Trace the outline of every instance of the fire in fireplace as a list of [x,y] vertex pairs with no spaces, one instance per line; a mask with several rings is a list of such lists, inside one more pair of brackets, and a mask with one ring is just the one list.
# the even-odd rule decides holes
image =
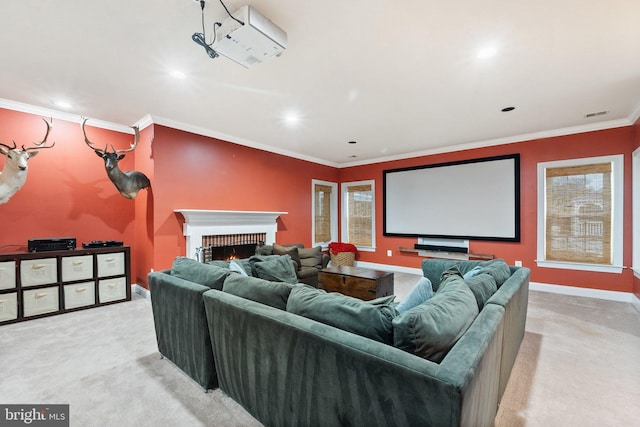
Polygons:
[[205,262],[216,260],[226,260],[247,258],[255,254],[256,246],[264,244],[266,237],[266,233],[252,233],[248,234],[219,235],[209,236],[202,236],[202,247],[197,249],[200,261]]

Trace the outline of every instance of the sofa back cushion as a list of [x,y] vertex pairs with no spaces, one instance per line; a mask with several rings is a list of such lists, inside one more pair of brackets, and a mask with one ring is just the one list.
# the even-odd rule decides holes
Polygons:
[[285,310],[287,305],[287,301],[293,285],[286,283],[269,281],[249,276],[243,276],[239,274],[230,274],[224,282],[222,290],[227,293],[264,304],[278,309]]
[[379,299],[369,302],[337,293],[331,293],[305,285],[297,285],[292,290],[287,303],[286,311],[350,332],[387,344],[393,344],[393,335],[392,320],[398,313],[391,303],[392,298]]
[[497,285],[495,279],[490,275],[486,273],[480,273],[468,279],[465,279],[465,282],[473,293],[477,303],[479,310],[482,310],[487,301],[497,290]]
[[303,267],[314,267],[318,269],[322,268],[322,246],[317,246],[312,248],[308,248],[298,249],[301,265]]
[[393,321],[393,328],[394,346],[434,362],[439,363],[472,323],[479,312],[474,295],[464,281],[460,275],[451,274],[443,279],[437,293],[424,303],[413,308],[397,316]]
[[275,243],[273,245],[273,255],[288,255],[295,264],[295,270],[299,270],[301,265],[299,253],[299,250],[297,246],[282,246]]
[[232,273],[230,269],[213,265],[202,263],[192,259],[184,257],[176,257],[172,265],[171,275],[199,284],[209,287],[213,289],[221,290],[225,279]]
[[478,274],[487,273],[495,279],[498,289],[511,275],[511,271],[509,267],[503,259],[496,259],[482,264]]

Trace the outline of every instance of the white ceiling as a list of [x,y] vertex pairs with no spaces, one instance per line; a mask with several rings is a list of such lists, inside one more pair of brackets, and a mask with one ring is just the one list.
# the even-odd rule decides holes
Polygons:
[[[190,37],[201,30],[199,4],[193,0],[58,0],[24,0],[0,2],[0,98],[46,109],[65,111],[53,103],[62,99],[73,105],[65,112],[126,126],[147,120],[334,166],[344,166],[413,155],[631,124],[640,115],[640,0],[441,1],[328,0],[316,1],[284,0],[225,0],[230,12],[249,3],[288,33],[288,47],[281,57],[246,69],[225,58],[211,59]],[[219,0],[208,0],[205,10],[207,29],[227,16]],[[489,44],[497,48],[495,57],[478,59],[477,52]],[[282,118],[291,111],[300,116],[298,125],[290,128]],[[169,74],[175,69],[186,73],[186,79],[176,79]],[[605,115],[585,119],[585,113],[608,111]],[[516,110],[504,113],[501,108],[515,106]]]

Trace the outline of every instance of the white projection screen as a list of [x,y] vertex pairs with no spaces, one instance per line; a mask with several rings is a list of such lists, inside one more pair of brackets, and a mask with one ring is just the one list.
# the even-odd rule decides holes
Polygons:
[[388,236],[422,237],[520,242],[520,180],[519,153],[463,161],[387,170],[383,170],[383,235]]

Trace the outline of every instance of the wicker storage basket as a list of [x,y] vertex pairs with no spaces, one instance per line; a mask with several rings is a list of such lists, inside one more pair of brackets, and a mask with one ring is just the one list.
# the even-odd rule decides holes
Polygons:
[[330,253],[331,262],[333,266],[353,266],[355,259],[355,252],[340,252],[336,254]]

